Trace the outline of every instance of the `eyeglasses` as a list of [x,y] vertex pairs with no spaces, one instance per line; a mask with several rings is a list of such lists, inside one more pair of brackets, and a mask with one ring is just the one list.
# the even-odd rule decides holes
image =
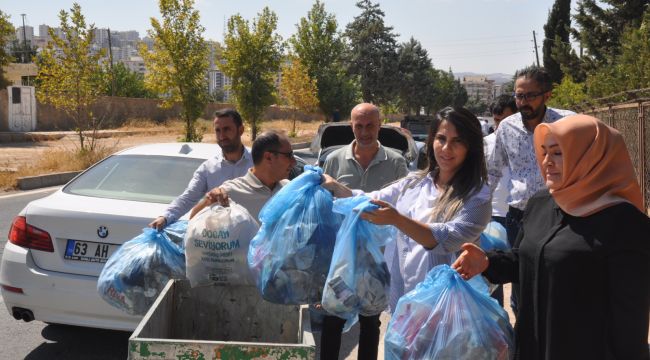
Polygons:
[[292,151],[287,152],[275,151],[270,151],[271,153],[284,155],[287,159],[293,159],[294,157],[294,152]]
[[530,101],[534,100],[538,97],[543,95],[548,91],[540,91],[542,92],[521,94],[513,93],[513,97],[517,100],[525,100]]

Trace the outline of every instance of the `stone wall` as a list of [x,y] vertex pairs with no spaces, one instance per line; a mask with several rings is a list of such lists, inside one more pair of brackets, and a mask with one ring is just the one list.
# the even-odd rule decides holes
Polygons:
[[[175,106],[169,109],[163,109],[159,107],[161,100],[151,99],[114,97],[102,97],[93,108],[93,113],[101,119],[102,123],[101,128],[108,129],[121,126],[127,119],[142,118],[162,122],[167,120],[179,118],[180,114],[180,106]],[[74,130],[74,125],[70,117],[64,112],[49,105],[43,104],[37,101],[37,131],[63,131]],[[3,88],[0,92],[0,131],[8,131],[8,122],[7,118],[8,110],[8,97],[7,90]],[[283,107],[271,106],[266,110],[263,120],[282,119],[290,119],[292,115],[292,110]],[[216,110],[235,106],[231,104],[208,103],[205,108],[202,117],[210,120]],[[321,121],[325,119],[321,114],[311,114],[299,113],[296,115],[299,120],[308,121],[312,120]]]

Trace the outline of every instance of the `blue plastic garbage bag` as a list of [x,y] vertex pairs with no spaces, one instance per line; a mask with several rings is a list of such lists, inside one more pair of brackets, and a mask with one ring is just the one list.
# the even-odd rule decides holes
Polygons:
[[[495,221],[490,221],[480,236],[480,246],[484,251],[497,250],[509,250],[510,246],[508,243],[506,229],[499,223]],[[498,285],[490,283],[483,275],[474,277],[469,281],[476,289],[481,290],[485,286],[490,294],[497,289]]]
[[167,235],[172,242],[178,245],[182,248],[184,247],[184,238],[187,231],[188,225],[188,220],[177,220],[177,221],[163,228],[163,232]]
[[98,279],[97,288],[99,295],[108,303],[132,315],[144,315],[169,280],[185,278],[185,259],[182,249],[170,240],[166,234],[151,228],[144,228],[142,234],[124,243],[107,261]]
[[438,265],[429,272],[424,281],[417,285],[415,289],[400,298],[388,326],[385,337],[385,360],[423,359],[456,360],[493,359],[508,360],[514,348],[514,335],[505,310],[486,294],[476,290],[448,265]]
[[344,327],[344,331],[348,331],[357,320],[359,314],[366,316],[371,316],[381,313],[387,306],[390,276],[381,248],[389,241],[395,238],[396,230],[393,226],[373,224],[360,218],[362,212],[378,209],[377,205],[372,204],[367,196],[363,195],[354,197],[335,200],[333,210],[338,213],[344,214],[345,218],[338,232],[334,252],[322,298],[322,306],[330,314],[347,320]]
[[484,251],[495,250],[509,250],[510,247],[507,241],[507,236],[506,229],[499,223],[495,221],[491,221],[486,227],[484,231],[480,234],[480,246]]
[[282,304],[306,304],[320,302],[336,239],[336,232],[341,222],[341,217],[332,212],[333,199],[331,193],[320,186],[323,169],[307,165],[304,172],[286,185],[265,204],[259,215],[262,226],[250,244],[248,255],[248,265],[256,280],[257,286],[264,299],[270,302]]

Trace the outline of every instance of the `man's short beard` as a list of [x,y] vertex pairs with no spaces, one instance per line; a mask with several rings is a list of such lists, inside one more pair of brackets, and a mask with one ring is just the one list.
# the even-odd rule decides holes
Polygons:
[[220,146],[222,150],[223,153],[231,153],[235,152],[239,150],[240,146],[239,144],[229,144],[231,145]]
[[531,113],[527,114],[524,112],[520,110],[520,112],[522,119],[526,121],[533,120],[540,116],[545,109],[546,108],[542,105],[536,110],[531,107],[529,108],[533,111]]

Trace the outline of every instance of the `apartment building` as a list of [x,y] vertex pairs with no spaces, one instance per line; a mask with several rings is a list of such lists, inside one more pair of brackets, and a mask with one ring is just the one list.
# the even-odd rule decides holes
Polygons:
[[466,89],[469,99],[477,99],[481,102],[489,104],[493,101],[495,94],[494,88],[495,86],[495,81],[489,79],[485,76],[466,76],[461,79],[461,85]]

